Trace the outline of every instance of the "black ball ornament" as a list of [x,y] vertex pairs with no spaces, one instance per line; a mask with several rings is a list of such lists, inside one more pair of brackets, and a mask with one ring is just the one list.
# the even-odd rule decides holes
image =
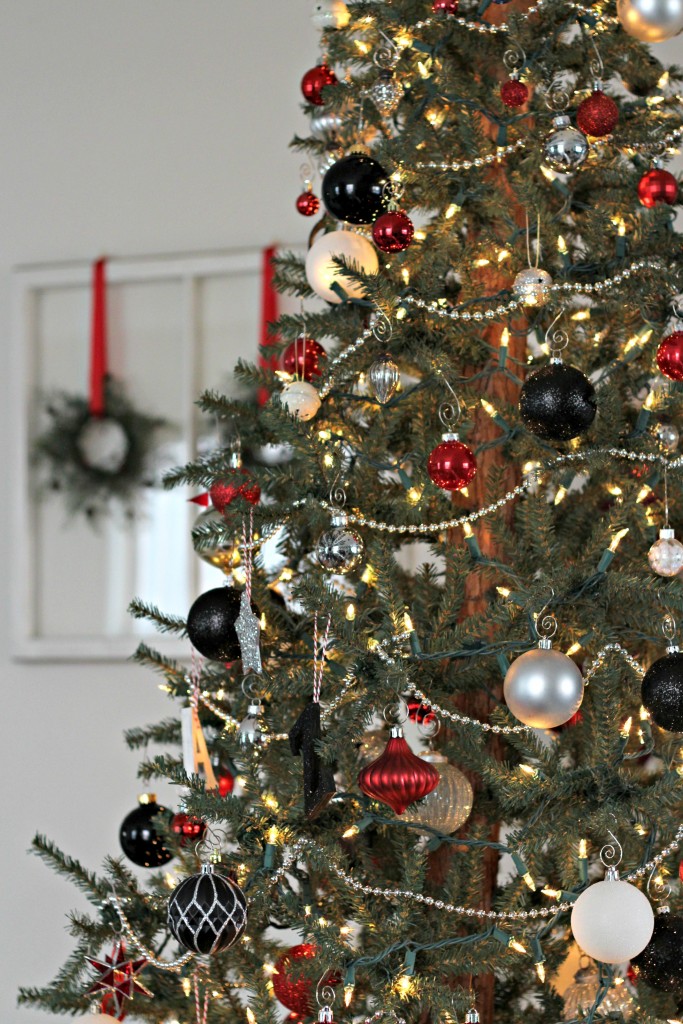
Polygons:
[[247,923],[247,907],[246,898],[240,887],[230,879],[214,872],[212,865],[203,865],[201,874],[192,875],[177,886],[169,900],[167,921],[169,929],[181,946],[201,955],[214,954],[229,947],[237,941],[244,931]]
[[227,586],[222,586],[208,591],[198,597],[190,609],[187,619],[187,634],[194,647],[206,658],[219,661],[234,661],[240,657],[240,646],[234,624],[240,612],[240,592]]
[[322,183],[322,197],[328,212],[338,220],[353,224],[368,224],[375,220],[386,208],[384,188],[388,180],[388,175],[382,166],[374,159],[361,153],[351,153],[337,161],[326,171]]
[[157,830],[157,816],[164,816],[170,823],[171,813],[165,807],[158,805],[154,794],[144,794],[139,797],[139,805],[127,815],[121,825],[119,835],[121,848],[128,859],[138,866],[149,868],[156,868],[169,862],[172,858],[172,853],[164,846],[164,842]]
[[597,402],[593,384],[579,368],[555,361],[531,375],[523,385],[520,396],[520,412],[523,423],[531,433],[545,440],[566,441],[578,436],[590,427],[596,415]]
[[632,959],[631,963],[638,977],[652,987],[661,991],[683,993],[683,919],[666,912],[660,912],[655,919],[654,930],[651,940],[642,952]]
[[663,729],[672,732],[683,732],[683,653],[677,649],[669,649],[666,655],[656,660],[650,667],[643,678],[641,699],[653,722]]

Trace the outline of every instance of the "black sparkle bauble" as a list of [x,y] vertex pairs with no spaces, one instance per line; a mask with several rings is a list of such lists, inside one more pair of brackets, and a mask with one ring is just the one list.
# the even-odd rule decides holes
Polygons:
[[375,220],[386,208],[384,188],[388,180],[388,175],[381,165],[371,157],[358,153],[352,153],[335,162],[326,172],[322,184],[322,197],[328,212],[339,220],[354,224],[368,224]]
[[165,818],[170,822],[171,814],[165,807],[157,804],[154,794],[144,794],[139,799],[139,805],[125,817],[121,825],[119,836],[122,849],[125,855],[135,864],[142,867],[155,868],[167,863],[172,859],[172,853],[167,850],[157,829],[158,823]]
[[240,592],[229,587],[219,587],[208,591],[198,597],[190,609],[187,619],[187,631],[189,639],[197,650],[208,659],[228,662],[236,660],[240,657],[240,646],[234,624],[240,612]]
[[523,385],[520,396],[520,412],[523,423],[531,433],[545,440],[565,441],[576,437],[589,428],[595,418],[597,405],[594,386],[583,372],[577,368],[560,362],[553,362],[532,374]]
[[661,913],[656,916],[652,938],[643,951],[630,961],[638,978],[657,990],[683,994],[683,918],[666,913]]
[[169,899],[167,920],[169,929],[181,946],[201,955],[213,954],[225,949],[237,941],[244,931],[247,923],[247,905],[245,895],[239,886],[230,879],[213,871],[211,865],[206,865],[200,874],[192,875],[177,886]]
[[683,652],[671,651],[654,662],[643,677],[641,699],[653,722],[661,728],[671,732],[683,732]]

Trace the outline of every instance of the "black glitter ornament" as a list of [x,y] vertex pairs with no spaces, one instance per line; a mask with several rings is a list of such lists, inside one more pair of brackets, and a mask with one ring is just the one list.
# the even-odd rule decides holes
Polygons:
[[171,813],[165,807],[158,805],[154,794],[144,794],[139,797],[139,805],[127,815],[121,825],[119,835],[121,847],[125,855],[135,864],[142,867],[155,868],[168,863],[172,858],[172,853],[167,850],[157,830],[155,819],[157,815],[163,815],[170,823]]
[[247,923],[247,907],[245,895],[239,886],[229,878],[215,873],[212,864],[203,865],[201,873],[191,876],[178,885],[169,899],[167,920],[169,929],[181,946],[201,955],[214,954],[234,944],[244,931]]
[[643,951],[632,959],[631,963],[638,978],[652,987],[661,991],[683,994],[683,919],[661,910],[655,920],[653,935],[650,941]]
[[594,386],[583,372],[577,368],[558,361],[552,361],[549,365],[533,373],[523,385],[520,396],[520,412],[523,423],[530,432],[545,440],[566,441],[578,436],[590,427],[595,417],[597,405]]
[[188,614],[187,621],[187,633],[194,647],[207,659],[222,661],[234,661],[240,657],[240,647],[235,627],[235,623],[240,611],[240,591],[224,586],[206,592],[196,599]]
[[656,660],[650,667],[643,678],[641,699],[653,722],[661,728],[671,732],[683,732],[683,653],[676,648],[669,648],[666,655]]
[[352,153],[335,162],[325,173],[322,184],[322,197],[328,212],[339,220],[353,224],[368,224],[375,220],[386,208],[384,188],[388,180],[388,174],[377,161],[361,153]]
[[295,756],[303,755],[304,805],[306,815],[310,820],[316,817],[322,812],[336,792],[333,774],[330,765],[323,761],[316,749],[316,742],[322,738],[320,713],[320,704],[312,700],[305,708],[289,733],[290,749]]

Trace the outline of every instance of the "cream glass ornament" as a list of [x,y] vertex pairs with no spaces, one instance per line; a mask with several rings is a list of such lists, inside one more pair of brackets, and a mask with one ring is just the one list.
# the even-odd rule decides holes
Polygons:
[[634,38],[647,43],[658,43],[675,36],[683,30],[683,0],[617,0],[617,15],[624,30]]
[[[594,1003],[600,984],[599,974],[595,964],[584,958],[587,962],[575,974],[574,981],[563,994],[564,1006],[564,1020],[573,1020],[587,1015]],[[627,1020],[632,1014],[634,1009],[634,1001],[622,978],[615,978],[599,1006],[598,1013],[604,1015],[619,1013]]]
[[86,467],[108,475],[116,475],[123,467],[130,449],[130,440],[124,428],[117,419],[106,417],[91,417],[85,422],[76,440],[76,444],[80,457]]
[[438,786],[420,801],[410,806],[404,813],[404,820],[425,825],[437,829],[445,834],[450,834],[464,824],[472,811],[473,801],[473,792],[471,784],[462,771],[449,763],[447,757],[435,751],[425,751],[419,756],[437,769],[441,778]]
[[545,269],[528,267],[520,271],[515,277],[512,289],[514,296],[527,306],[541,306],[548,302],[551,296],[551,288],[553,283],[551,275]]
[[342,296],[332,289],[332,283],[337,284],[351,298],[363,298],[365,294],[362,285],[342,275],[338,266],[333,263],[333,257],[342,256],[351,263],[356,263],[362,272],[368,274],[375,274],[379,267],[377,252],[374,246],[362,235],[351,231],[337,230],[318,237],[307,253],[305,264],[306,275],[309,284],[319,297],[333,304],[342,302]]
[[620,880],[618,870],[614,867],[608,867],[605,881],[592,883],[579,897],[574,904],[571,915],[571,929],[578,946],[593,959],[609,964],[622,963],[634,957],[646,947],[650,940],[654,927],[654,914],[648,899],[637,887],[626,881]]
[[294,380],[284,386],[280,395],[280,401],[290,414],[305,422],[313,418],[321,407],[321,401],[317,389],[311,384],[305,381]]
[[650,548],[648,554],[648,562],[653,572],[663,577],[675,577],[683,568],[683,544],[675,538],[673,528],[662,528],[659,533],[659,538]]
[[319,0],[314,5],[311,16],[314,27],[319,30],[332,29],[341,29],[347,26],[350,19],[350,15],[345,3],[341,0]]

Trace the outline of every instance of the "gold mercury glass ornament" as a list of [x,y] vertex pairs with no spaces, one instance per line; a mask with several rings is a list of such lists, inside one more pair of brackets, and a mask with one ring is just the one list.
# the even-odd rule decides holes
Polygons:
[[473,792],[471,784],[462,771],[449,763],[447,757],[437,751],[425,751],[420,754],[421,759],[435,766],[440,776],[439,785],[420,801],[408,807],[403,816],[405,821],[419,823],[438,830],[446,834],[450,834],[463,825],[471,813],[473,804]]
[[[221,570],[224,574],[229,575],[240,565],[241,559],[239,551],[239,543],[237,539],[232,539],[223,544],[216,542],[214,546],[198,548],[197,543],[193,541],[196,553],[203,561]],[[214,508],[207,508],[196,519],[195,526],[200,526],[206,524],[215,524],[225,527],[226,523],[221,514]]]

